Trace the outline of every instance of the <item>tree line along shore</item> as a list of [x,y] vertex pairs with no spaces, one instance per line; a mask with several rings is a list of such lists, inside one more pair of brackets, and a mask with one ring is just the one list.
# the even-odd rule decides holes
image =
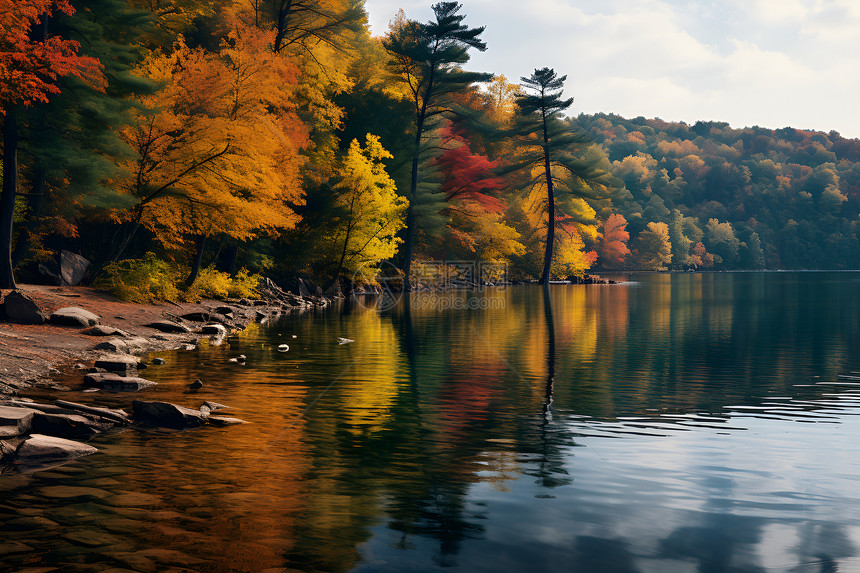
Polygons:
[[19,0],[0,10],[0,108],[3,125],[3,182],[0,200],[0,289],[21,283],[66,283],[62,265],[79,256],[79,279],[136,302],[252,297],[263,275],[281,282],[298,276],[327,290],[341,282],[373,287],[380,262],[397,268],[400,280],[410,288],[416,266],[443,261],[484,261],[504,264],[511,279],[547,282],[610,269],[681,270],[857,268],[860,263],[860,142],[838,134],[795,129],[733,128],[721,122],[682,123],[607,114],[575,115],[575,82],[538,62],[517,80],[469,69],[470,54],[488,49],[480,22],[467,22],[467,6],[452,1],[433,4],[433,18],[422,23],[399,11],[383,36],[371,36],[363,3],[352,0],[279,0],[269,3],[222,0]]

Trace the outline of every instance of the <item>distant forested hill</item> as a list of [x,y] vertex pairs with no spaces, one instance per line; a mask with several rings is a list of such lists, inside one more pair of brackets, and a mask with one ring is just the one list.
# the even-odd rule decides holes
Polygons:
[[[860,268],[860,140],[843,138],[835,131],[827,133],[787,128],[774,130],[759,128],[732,129],[726,123],[702,122],[690,125],[643,118],[627,119],[614,115],[580,115],[573,121],[602,145],[612,165],[612,173],[626,184],[613,199],[613,210],[626,217],[634,255],[637,239],[642,243],[640,251],[648,250],[639,234],[651,235],[651,230],[666,224],[673,255],[668,267],[676,269],[709,267],[728,269],[835,269]],[[634,257],[629,262],[630,266],[645,266]]]

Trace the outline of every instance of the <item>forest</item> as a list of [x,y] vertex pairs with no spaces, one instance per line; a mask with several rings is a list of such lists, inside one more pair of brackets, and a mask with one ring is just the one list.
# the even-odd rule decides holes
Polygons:
[[61,253],[80,255],[90,264],[87,280],[131,300],[244,295],[260,277],[302,277],[323,289],[375,279],[367,270],[389,261],[406,285],[426,261],[485,261],[507,264],[509,278],[545,282],[602,270],[848,269],[860,267],[860,141],[829,133],[793,129],[735,128],[720,122],[679,123],[606,114],[573,115],[575,84],[566,80],[575,71],[544,68],[537,53],[534,71],[517,79],[469,69],[470,52],[487,50],[480,23],[467,22],[467,7],[452,1],[432,5],[434,18],[422,23],[399,11],[383,36],[372,37],[361,0],[0,0],[0,109],[3,121],[0,214],[0,288],[14,288],[16,282],[56,281]]

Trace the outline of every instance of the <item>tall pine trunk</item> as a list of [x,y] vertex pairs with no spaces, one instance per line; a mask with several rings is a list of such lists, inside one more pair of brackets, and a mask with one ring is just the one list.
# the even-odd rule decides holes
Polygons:
[[554,191],[549,150],[549,141],[546,115],[544,114],[543,122],[544,130],[544,163],[547,188],[547,232],[543,271],[539,283],[545,285],[549,283],[550,277],[550,271],[553,254],[555,227],[555,210]]
[[0,192],[0,289],[13,289],[17,286],[14,278],[12,260],[12,229],[17,188],[17,155],[18,135],[15,109],[10,107],[6,111],[3,127],[3,171],[2,192]]
[[551,409],[553,400],[555,371],[555,333],[554,322],[549,285],[545,284],[543,289],[544,311],[545,322],[547,331],[547,376],[545,388],[545,401],[543,411],[546,422],[551,416]]

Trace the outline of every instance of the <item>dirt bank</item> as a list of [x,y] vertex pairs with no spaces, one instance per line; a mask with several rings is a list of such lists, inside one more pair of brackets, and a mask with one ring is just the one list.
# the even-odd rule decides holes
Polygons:
[[[252,321],[277,315],[286,311],[326,304],[324,300],[305,300],[299,297],[289,300],[277,300],[270,298],[264,301],[203,301],[199,303],[169,303],[149,305],[122,302],[103,291],[86,287],[68,287],[21,285],[18,290],[32,298],[47,315],[62,307],[80,307],[99,315],[101,324],[119,329],[135,340],[134,354],[181,347],[186,344],[194,344],[206,335],[198,332],[204,321],[181,320],[177,318],[192,313],[200,313],[214,317],[209,322],[219,322],[232,331],[243,328]],[[110,337],[84,334],[85,328],[53,325],[49,323],[37,325],[14,324],[0,318],[0,395],[15,395],[24,390],[35,387],[58,387],[50,378],[59,368],[77,363],[91,364],[98,357],[108,352],[93,349]],[[190,328],[191,332],[167,333],[146,325],[165,320],[177,322]],[[214,311],[220,307],[226,312],[225,306],[229,306],[233,313],[222,314]],[[11,291],[0,291],[0,299],[4,299]]]

